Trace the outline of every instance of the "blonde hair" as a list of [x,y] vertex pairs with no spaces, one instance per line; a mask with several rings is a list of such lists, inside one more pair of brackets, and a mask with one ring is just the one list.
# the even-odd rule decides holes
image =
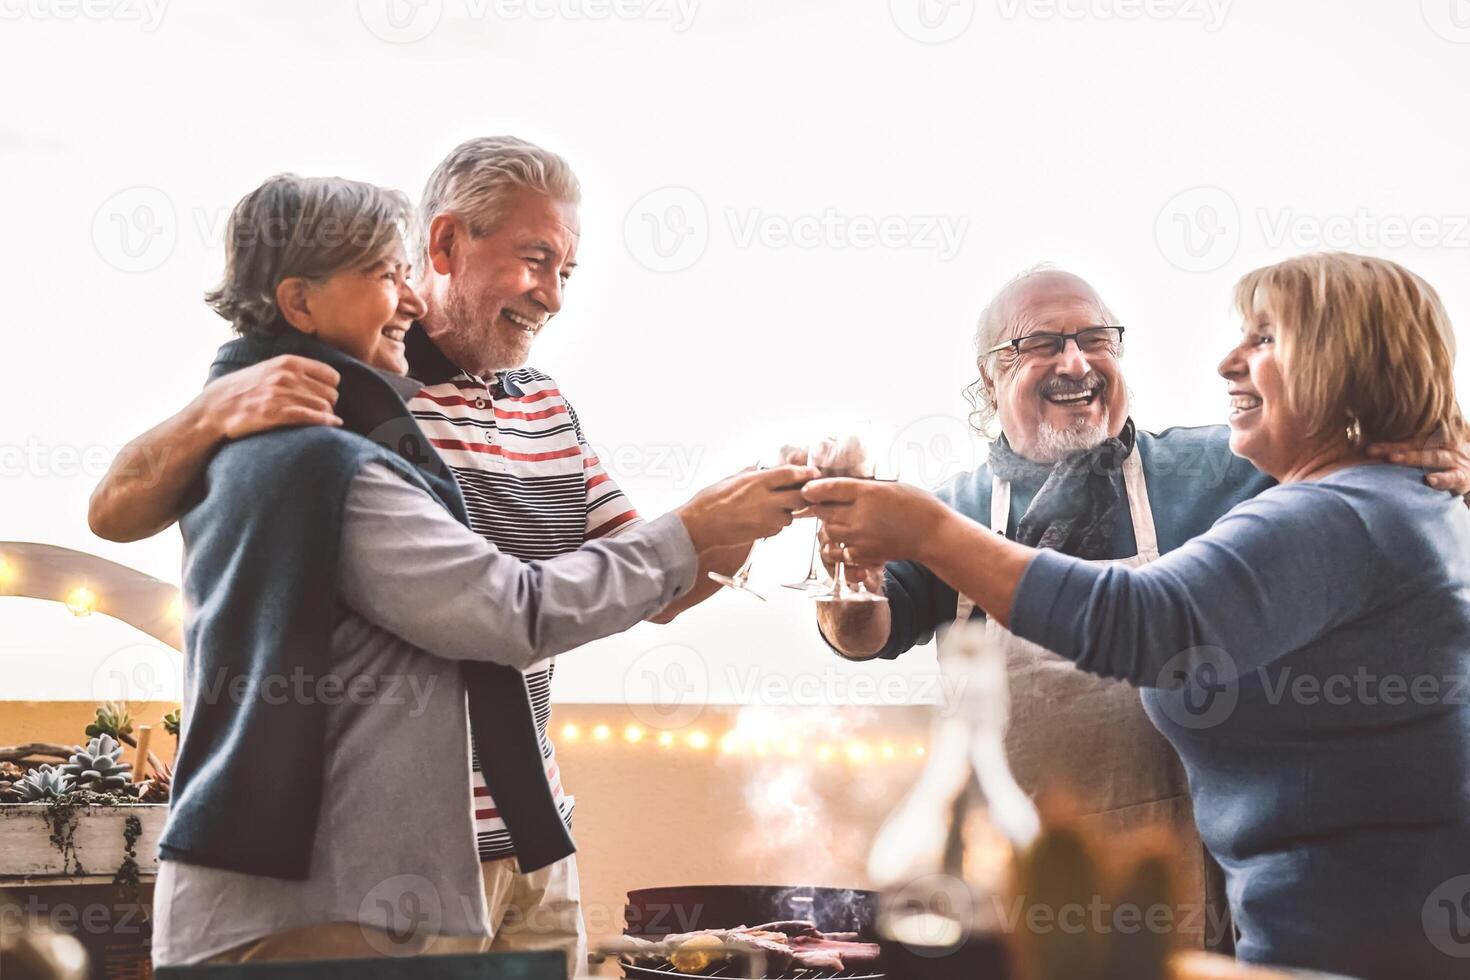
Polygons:
[[1462,442],[1468,430],[1456,399],[1453,376],[1455,344],[1450,320],[1436,292],[1423,279],[1394,262],[1346,253],[1316,253],[1295,258],[1248,273],[1235,286],[1234,304],[1248,321],[1255,321],[1258,299],[1279,329],[1278,344],[1289,410],[1306,420],[1312,439],[1346,431],[1357,446],[1380,441]]
[[566,160],[555,153],[514,136],[490,136],[471,139],[456,147],[436,168],[428,180],[421,200],[417,240],[420,259],[427,263],[428,227],[437,215],[447,212],[461,214],[473,236],[478,237],[490,232],[503,213],[505,198],[517,188],[529,188],[559,201],[575,205],[580,204],[580,183]]

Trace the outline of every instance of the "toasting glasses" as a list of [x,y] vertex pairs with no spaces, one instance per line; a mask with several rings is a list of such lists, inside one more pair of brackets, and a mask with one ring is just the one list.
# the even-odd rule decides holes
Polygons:
[[[756,553],[764,539],[759,539],[753,543],[747,558],[731,576],[713,571],[707,573],[710,579],[728,588],[745,592],[762,601],[767,601],[765,597],[749,585],[750,578]],[[769,468],[764,460],[758,460],[755,469],[764,469]]]
[[[808,462],[821,472],[822,477],[840,477],[894,481],[898,479],[897,465],[883,451],[889,445],[879,438],[871,427],[864,427],[845,436],[814,441],[809,447]],[[887,602],[887,597],[869,591],[863,581],[852,587],[847,580],[845,562],[838,560],[831,585],[808,593],[816,602]]]

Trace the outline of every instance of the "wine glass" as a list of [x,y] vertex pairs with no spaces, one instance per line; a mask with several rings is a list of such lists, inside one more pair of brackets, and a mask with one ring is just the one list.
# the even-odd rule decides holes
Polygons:
[[829,592],[832,584],[825,576],[825,569],[820,559],[820,541],[814,529],[814,533],[808,572],[802,581],[782,584],[784,588],[790,589],[810,595],[817,595]]
[[710,579],[728,588],[746,592],[764,602],[766,598],[748,584],[757,550],[764,539],[760,539],[753,543],[751,550],[743,564],[731,575],[727,575],[711,570],[707,574]]
[[[822,477],[897,480],[896,465],[878,455],[879,446],[872,427],[861,427],[846,436],[816,440],[809,447],[808,463],[818,469]],[[838,560],[831,587],[811,596],[816,602],[888,602],[886,596],[870,592],[861,580],[855,587],[847,582],[845,562]]]
[[[746,559],[732,575],[727,575],[714,571],[706,572],[709,578],[727,588],[745,592],[764,602],[767,598],[749,585],[750,578],[756,553],[764,539],[759,539],[754,542]],[[754,468],[758,470],[770,468],[763,458],[756,461]]]

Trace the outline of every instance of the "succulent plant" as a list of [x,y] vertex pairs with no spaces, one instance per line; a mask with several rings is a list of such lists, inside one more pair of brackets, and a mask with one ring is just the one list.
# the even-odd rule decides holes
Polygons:
[[34,803],[56,798],[72,789],[73,777],[60,767],[43,764],[39,768],[29,770],[23,778],[14,784],[13,789],[23,803]]
[[120,761],[123,747],[109,734],[104,733],[90,740],[85,748],[80,746],[75,747],[69,762],[61,768],[75,779],[75,788],[105,792],[125,789],[131,783],[131,765]]
[[85,734],[90,738],[95,738],[104,734],[109,735],[117,741],[132,743],[133,722],[126,705],[119,702],[107,702],[97,707],[95,721],[86,727]]
[[173,772],[171,767],[165,765],[160,768],[156,768],[153,775],[140,796],[141,803],[168,803],[171,796],[171,784]]
[[165,730],[176,738],[180,735],[180,709],[176,708],[167,713],[162,720]]

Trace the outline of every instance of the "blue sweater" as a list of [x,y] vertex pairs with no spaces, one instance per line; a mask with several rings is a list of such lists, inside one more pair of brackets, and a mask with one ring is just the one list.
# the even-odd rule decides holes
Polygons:
[[1275,487],[1232,509],[1210,531],[1142,569],[1092,565],[1052,552],[1038,552],[1023,576],[1012,609],[1012,631],[1103,675],[1144,686],[1144,706],[1186,764],[1200,835],[1224,869],[1243,960],[1377,977],[1428,979],[1470,976],[1470,959],[1452,959],[1446,950],[1470,955],[1470,877],[1470,514],[1458,498],[1426,486],[1418,469],[1370,464],[1343,469],[1321,480]]
[[[1136,451],[1140,454],[1162,554],[1207,531],[1230,508],[1272,486],[1275,482],[1229,450],[1229,429],[1224,425],[1197,427],[1177,427],[1154,433],[1138,430]],[[937,627],[954,619],[957,592],[920,563],[895,561],[886,567],[886,592],[890,600],[892,629],[880,656],[892,658],[931,639]],[[992,475],[988,465],[956,477],[936,493],[950,507],[976,521],[989,525]],[[1127,558],[1137,553],[1132,526],[1126,515],[1126,491],[1121,474],[1114,476],[1125,512],[1117,527],[1108,558]],[[1007,537],[1014,538],[1017,526],[1041,485],[1013,484],[1012,491]],[[985,615],[977,608],[972,617]]]

